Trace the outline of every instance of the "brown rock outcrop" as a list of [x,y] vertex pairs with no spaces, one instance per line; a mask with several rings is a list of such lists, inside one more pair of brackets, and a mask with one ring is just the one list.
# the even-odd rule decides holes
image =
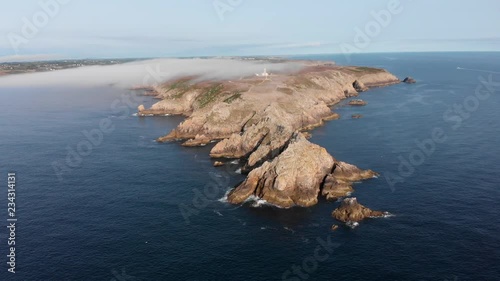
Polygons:
[[322,191],[322,195],[326,197],[327,200],[336,200],[342,197],[348,196],[348,195],[354,191],[354,190],[351,185],[353,183],[345,181],[339,180],[337,180],[332,174],[328,174],[326,178],[323,185]]
[[336,200],[342,197],[347,196],[355,190],[352,187],[353,182],[369,179],[374,177],[378,175],[378,174],[370,170],[362,170],[355,166],[341,161],[338,161],[334,159],[335,163],[333,167],[333,172],[325,178],[322,190],[322,195],[326,197],[326,199],[331,200]]
[[333,211],[332,216],[336,219],[345,223],[350,222],[358,222],[366,218],[375,217],[382,217],[387,214],[387,212],[375,211],[371,210],[368,208],[358,203],[356,198],[348,198],[344,199],[339,207]]
[[416,83],[416,80],[411,77],[406,77],[403,81],[403,82],[408,84],[412,84]]
[[365,86],[364,83],[361,82],[357,80],[355,81],[354,81],[353,85],[354,89],[358,92],[363,92],[368,90],[368,87]]
[[338,161],[333,168],[333,175],[336,180],[346,182],[354,182],[368,179],[373,178],[379,175],[379,174],[371,170],[362,170],[354,165],[350,164],[340,161]]
[[219,161],[215,161],[213,164],[214,167],[219,167],[224,165],[224,163]]
[[363,100],[359,99],[353,99],[355,100],[351,100],[348,104],[352,106],[363,106],[367,105],[367,102]]
[[238,204],[243,202],[252,195],[256,196],[263,199],[272,204],[286,208],[294,206],[311,206],[317,203],[321,184],[326,175],[331,171],[334,164],[334,160],[325,149],[306,140],[301,133],[295,133],[287,148],[278,156],[271,161],[267,161],[259,167],[251,171],[245,181],[229,193],[228,197],[228,201],[234,204]]
[[204,135],[196,135],[195,137],[196,138],[190,139],[182,144],[184,146],[189,147],[204,146],[211,142],[213,140]]

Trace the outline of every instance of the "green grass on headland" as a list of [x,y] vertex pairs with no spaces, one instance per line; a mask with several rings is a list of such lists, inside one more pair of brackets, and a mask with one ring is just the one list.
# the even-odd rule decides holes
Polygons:
[[239,91],[234,91],[232,95],[224,100],[224,102],[230,104],[235,100],[241,97],[241,92]]
[[209,104],[215,100],[218,94],[222,92],[224,86],[221,84],[217,84],[207,89],[208,90],[198,97],[197,100],[200,108],[202,108]]

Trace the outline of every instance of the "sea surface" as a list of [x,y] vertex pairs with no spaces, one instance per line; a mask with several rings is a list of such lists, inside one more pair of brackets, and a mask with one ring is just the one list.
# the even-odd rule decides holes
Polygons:
[[[138,104],[154,102],[148,97],[138,97],[134,92],[112,87],[91,88],[73,87],[36,88],[32,87],[0,88],[0,254],[0,280],[361,280],[500,280],[500,57],[500,53],[388,53],[384,54],[299,56],[295,58],[330,60],[343,64],[383,67],[401,78],[412,75],[418,82],[413,85],[402,84],[371,90],[360,95],[369,104],[364,107],[349,107],[343,102],[332,109],[343,117],[314,130],[311,141],[325,147],[335,158],[381,173],[378,178],[355,184],[354,196],[369,208],[391,212],[391,217],[365,220],[354,229],[343,226],[333,232],[330,227],[337,222],[330,215],[339,203],[322,201],[312,208],[276,209],[257,200],[238,207],[224,202],[225,193],[244,178],[238,171],[238,163],[215,169],[208,155],[211,146],[199,148],[185,148],[176,143],[158,144],[154,140],[174,129],[183,118],[170,116],[140,118],[133,115]],[[15,171],[17,180],[16,207],[16,274],[7,272],[7,174]],[[363,114],[363,119],[352,119],[351,114]]]

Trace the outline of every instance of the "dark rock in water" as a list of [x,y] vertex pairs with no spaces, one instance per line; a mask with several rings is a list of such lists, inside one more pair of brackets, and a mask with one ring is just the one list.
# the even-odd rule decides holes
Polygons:
[[363,92],[368,90],[368,87],[367,87],[361,82],[357,80],[353,82],[353,88],[358,92]]
[[367,102],[363,100],[359,99],[353,99],[355,100],[351,100],[348,104],[352,106],[363,106],[367,105]]
[[411,77],[406,77],[403,81],[403,82],[408,84],[412,84],[416,83],[416,80]]
[[339,207],[333,211],[332,216],[336,219],[345,223],[350,222],[357,222],[361,221],[366,218],[373,217],[382,217],[388,213],[379,211],[374,211],[358,203],[356,198],[352,198],[348,198],[344,199]]
[[359,119],[363,117],[363,115],[359,114],[353,114],[352,117],[354,119]]

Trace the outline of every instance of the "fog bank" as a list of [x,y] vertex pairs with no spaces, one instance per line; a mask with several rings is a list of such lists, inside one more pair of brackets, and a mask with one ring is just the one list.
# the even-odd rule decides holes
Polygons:
[[232,79],[262,73],[265,67],[269,73],[278,72],[289,72],[298,70],[302,67],[296,62],[283,62],[275,63],[268,61],[229,59],[156,59],[152,60],[140,61],[122,64],[105,66],[91,66],[46,72],[11,75],[0,77],[0,87],[67,86],[105,86],[130,87],[142,85],[153,85],[161,83],[167,80],[182,76],[195,75],[203,79]]

